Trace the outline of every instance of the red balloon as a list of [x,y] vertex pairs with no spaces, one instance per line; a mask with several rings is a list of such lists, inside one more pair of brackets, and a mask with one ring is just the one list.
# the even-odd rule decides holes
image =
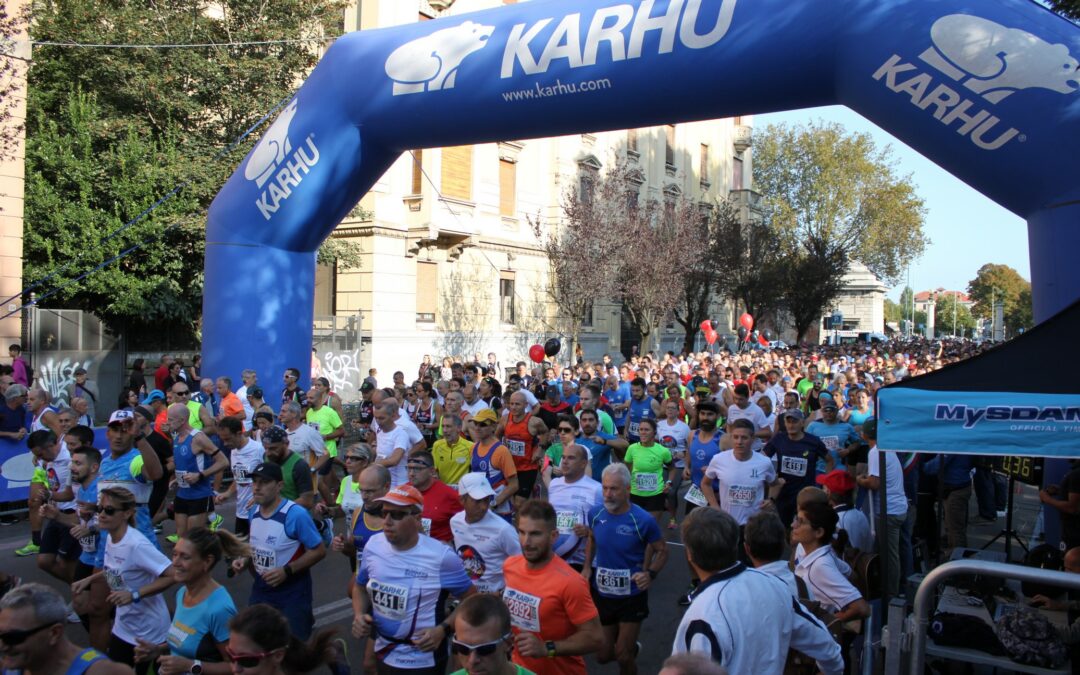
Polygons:
[[718,333],[710,328],[708,331],[705,331],[704,335],[707,342],[710,345],[714,344],[718,338]]
[[752,329],[754,322],[753,317],[748,313],[743,313],[740,317],[739,321],[742,326],[748,331]]
[[702,321],[699,325],[699,327],[703,332],[707,334],[712,328],[711,323],[712,322],[708,319]]
[[765,347],[769,346],[769,340],[763,335],[759,335],[758,340],[759,344],[760,344]]
[[535,344],[529,348],[529,355],[532,361],[536,363],[542,363],[545,359],[546,355],[544,346],[539,344]]

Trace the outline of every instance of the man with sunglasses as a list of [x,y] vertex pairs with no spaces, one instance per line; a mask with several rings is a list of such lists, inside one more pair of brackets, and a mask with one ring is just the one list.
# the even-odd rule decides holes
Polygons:
[[455,633],[450,647],[461,669],[451,675],[535,675],[530,671],[510,661],[513,644],[510,612],[497,595],[479,594],[465,600],[459,607],[455,619]]
[[446,671],[447,639],[453,635],[454,613],[440,623],[446,592],[461,600],[477,592],[454,550],[421,533],[420,518],[424,503],[424,496],[412,485],[399,485],[373,501],[383,506],[384,531],[371,537],[366,546],[359,566],[355,588],[353,634],[357,637],[375,636],[375,651],[378,656],[377,673],[387,674],[405,671],[419,675],[442,675]]
[[32,583],[23,585],[6,594],[0,602],[0,654],[4,673],[64,673],[68,675],[131,675],[130,667],[112,662],[103,654],[91,648],[82,649],[69,641],[65,634],[64,623],[67,612],[65,600],[58,592],[41,584]]
[[148,441],[149,425],[145,417],[126,410],[118,410],[111,413],[106,432],[110,452],[103,457],[100,467],[99,492],[112,487],[122,487],[132,492],[136,499],[136,528],[160,550],[160,546],[153,528],[149,504],[154,482],[163,476],[164,470],[158,455]]
[[299,385],[300,371],[296,368],[287,368],[284,373],[283,378],[285,386],[282,392],[281,400],[283,405],[290,402],[294,402],[298,404],[304,409],[307,405],[307,399],[305,391]]
[[422,516],[422,529],[424,533],[444,543],[453,544],[453,535],[450,526],[450,519],[463,509],[457,492],[437,478],[432,454],[426,450],[414,450],[409,455],[406,466],[409,483],[422,494],[424,501]]
[[251,472],[254,502],[257,506],[251,510],[249,541],[252,553],[250,558],[234,561],[233,569],[238,572],[249,565],[254,579],[249,605],[266,603],[281,611],[288,620],[293,635],[307,641],[314,625],[312,579],[309,569],[325,557],[327,548],[307,509],[282,496],[283,478],[282,467],[269,461],[260,464]]
[[[214,420],[206,406],[193,399],[189,385],[183,382],[179,382],[174,384],[171,390],[173,403],[183,405],[188,409],[189,417],[188,425],[193,429],[210,434],[215,432]],[[166,420],[169,414],[166,413]]]

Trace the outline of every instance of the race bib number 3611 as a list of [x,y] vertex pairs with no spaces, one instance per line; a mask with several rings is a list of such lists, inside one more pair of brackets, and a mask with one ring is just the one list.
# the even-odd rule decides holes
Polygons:
[[540,621],[539,617],[540,597],[528,594],[508,587],[504,592],[503,599],[510,612],[512,625],[520,630],[535,632],[540,632]]

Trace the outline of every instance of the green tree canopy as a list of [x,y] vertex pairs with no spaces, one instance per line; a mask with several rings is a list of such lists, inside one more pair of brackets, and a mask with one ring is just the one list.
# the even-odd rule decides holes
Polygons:
[[958,302],[955,296],[951,294],[943,294],[938,296],[934,307],[935,313],[935,331],[940,335],[971,336],[976,324],[970,310],[965,304]]
[[975,278],[968,283],[968,294],[975,302],[972,312],[974,316],[986,319],[991,317],[992,302],[1003,302],[1004,321],[1009,334],[1019,328],[1032,326],[1034,322],[1031,298],[1031,284],[1009,265],[988,263],[979,268]]

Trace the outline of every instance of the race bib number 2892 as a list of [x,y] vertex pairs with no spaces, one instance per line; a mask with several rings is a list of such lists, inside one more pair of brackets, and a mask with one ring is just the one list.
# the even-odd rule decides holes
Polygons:
[[512,588],[508,588],[504,591],[503,600],[510,612],[512,625],[520,630],[535,632],[540,632],[540,626],[539,611],[541,598]]

